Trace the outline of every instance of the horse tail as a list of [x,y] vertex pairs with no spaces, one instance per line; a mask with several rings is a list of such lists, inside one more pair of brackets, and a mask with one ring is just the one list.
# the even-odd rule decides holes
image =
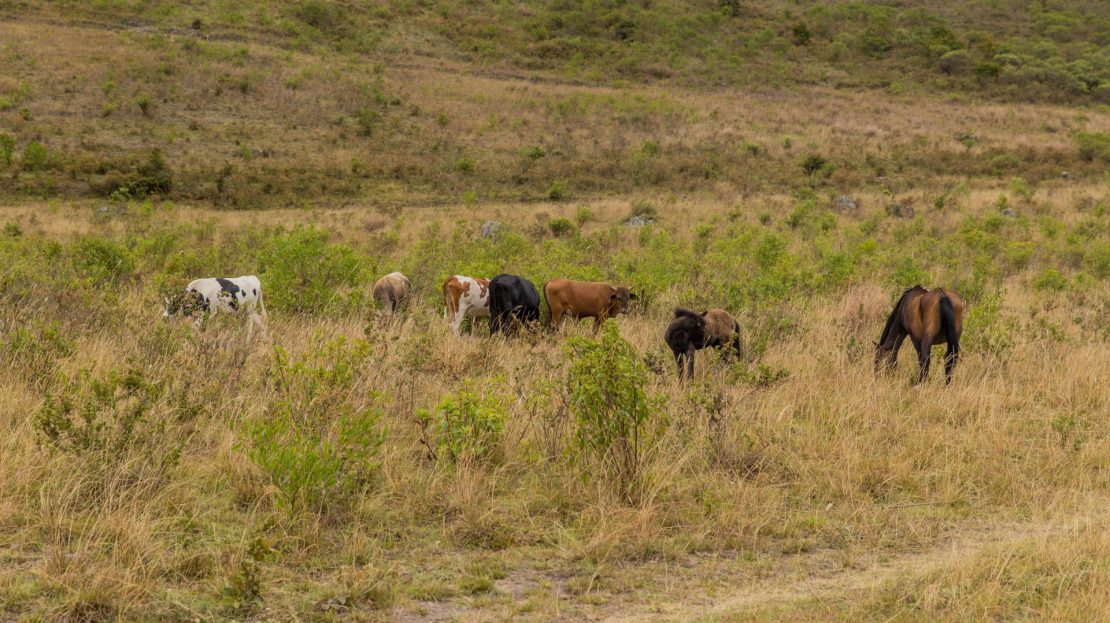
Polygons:
[[884,344],[890,334],[895,322],[908,294],[919,286],[915,286],[904,291],[889,315],[883,330],[878,343],[880,345]]
[[960,351],[959,340],[960,335],[957,329],[957,320],[955,310],[951,299],[946,295],[942,295],[939,305],[942,327],[945,333],[948,345],[953,355],[958,355]]

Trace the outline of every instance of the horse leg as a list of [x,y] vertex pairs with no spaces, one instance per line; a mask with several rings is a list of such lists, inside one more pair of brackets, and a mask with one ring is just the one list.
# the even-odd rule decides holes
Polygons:
[[958,343],[954,345],[951,341],[948,345],[945,356],[945,367],[946,385],[951,383],[953,373],[959,358],[959,348]]
[[920,372],[918,383],[922,383],[926,380],[928,376],[931,357],[932,337],[927,335],[921,342],[919,350]]

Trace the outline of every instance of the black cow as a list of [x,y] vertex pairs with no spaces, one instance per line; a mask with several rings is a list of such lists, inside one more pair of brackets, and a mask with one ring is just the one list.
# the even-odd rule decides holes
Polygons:
[[500,274],[489,281],[490,335],[500,332],[508,336],[518,324],[523,325],[539,321],[539,294],[533,283],[519,276],[504,274]]

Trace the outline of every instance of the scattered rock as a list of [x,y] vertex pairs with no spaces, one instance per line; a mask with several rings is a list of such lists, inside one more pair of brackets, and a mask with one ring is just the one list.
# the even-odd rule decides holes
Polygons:
[[640,227],[653,223],[652,219],[646,217],[641,215],[634,215],[625,221],[625,225],[631,227]]
[[483,239],[496,240],[498,234],[503,227],[502,223],[495,221],[486,221],[481,227],[479,233]]
[[1017,216],[1016,212],[1010,208],[1006,208],[1001,211],[1002,216],[1010,218],[1016,218]]
[[839,212],[856,212],[860,207],[860,202],[852,197],[844,195],[844,196],[837,197],[834,203],[834,209]]
[[907,205],[899,203],[891,203],[886,208],[886,214],[891,217],[907,219],[914,217],[914,212],[913,208]]

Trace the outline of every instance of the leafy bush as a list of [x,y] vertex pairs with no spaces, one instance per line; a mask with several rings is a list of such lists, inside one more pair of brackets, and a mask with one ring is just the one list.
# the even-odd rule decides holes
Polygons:
[[476,161],[471,157],[463,155],[457,159],[454,165],[454,170],[460,173],[468,174],[473,173],[476,169]]
[[1092,161],[1097,160],[1110,163],[1110,133],[1092,132],[1081,132],[1076,134],[1074,139],[1078,149],[1079,157],[1086,161]]
[[1003,312],[1002,293],[995,292],[984,296],[974,303],[968,306],[964,323],[965,327],[962,343],[969,351],[998,356],[1009,350],[1013,344],[1013,336],[1017,323]]
[[801,166],[804,173],[808,175],[814,175],[822,171],[828,164],[827,160],[818,154],[810,154],[802,161]]
[[1043,291],[1050,291],[1059,292],[1067,289],[1069,285],[1069,280],[1057,270],[1050,268],[1046,269],[1033,279],[1032,285],[1036,290]]
[[561,180],[554,180],[548,188],[546,193],[548,198],[554,201],[559,201],[567,198],[569,189],[566,182]]
[[421,410],[418,415],[423,424],[432,428],[436,435],[437,457],[455,462],[462,460],[471,461],[494,461],[500,459],[500,445],[501,437],[508,414],[503,400],[491,391],[476,391],[473,381],[464,381],[461,387],[443,398],[434,411]]
[[639,497],[645,454],[654,442],[656,431],[652,429],[652,404],[643,388],[647,381],[647,369],[634,347],[621,336],[614,321],[610,320],[605,323],[601,336],[595,339],[579,337],[569,338],[567,349],[571,362],[568,374],[568,385],[571,389],[570,405],[577,424],[575,434],[578,460],[589,460],[597,471],[611,481],[626,500],[633,501]]
[[3,161],[5,166],[10,166],[11,164],[16,142],[13,136],[6,134],[0,134],[0,157]]
[[36,321],[27,326],[14,328],[3,341],[3,352],[7,360],[20,367],[31,385],[41,387],[52,382],[54,373],[57,369],[59,361],[73,354],[76,349],[75,342],[63,334],[58,322],[47,323]]
[[552,234],[557,237],[567,237],[572,236],[577,233],[578,229],[576,225],[568,219],[564,218],[557,218],[549,220],[548,227]]
[[356,308],[363,298],[361,291],[344,294],[343,287],[352,288],[364,284],[365,260],[349,245],[328,243],[329,233],[312,227],[298,227],[287,233],[275,235],[267,240],[258,260],[262,279],[267,288],[267,305],[285,311],[319,313]]
[[23,168],[28,171],[40,171],[49,167],[53,158],[45,146],[41,143],[37,141],[31,141],[23,148],[22,159]]
[[109,457],[117,457],[130,445],[137,442],[154,442],[160,429],[149,417],[153,406],[162,394],[162,386],[147,381],[141,369],[132,368],[122,372],[113,369],[98,379],[85,369],[67,380],[62,390],[48,394],[35,416],[33,423],[41,441],[61,451],[77,455],[103,451]]
[[327,342],[300,360],[292,361],[284,350],[277,347],[271,373],[274,383],[274,393],[262,418],[247,422],[244,427],[251,459],[267,472],[282,494],[282,502],[291,510],[305,509],[320,513],[340,508],[362,489],[372,483],[380,467],[378,455],[387,431],[379,424],[381,412],[372,406],[373,395],[361,390],[359,383],[368,376],[370,346],[366,341],[337,338]]
[[131,252],[122,244],[105,238],[94,236],[86,236],[77,240],[70,252],[72,263],[79,273],[96,283],[118,283],[135,272],[135,263]]
[[950,51],[944,54],[939,61],[939,67],[944,73],[953,74],[962,74],[966,72],[971,68],[972,64],[971,56],[967,50],[958,49]]

